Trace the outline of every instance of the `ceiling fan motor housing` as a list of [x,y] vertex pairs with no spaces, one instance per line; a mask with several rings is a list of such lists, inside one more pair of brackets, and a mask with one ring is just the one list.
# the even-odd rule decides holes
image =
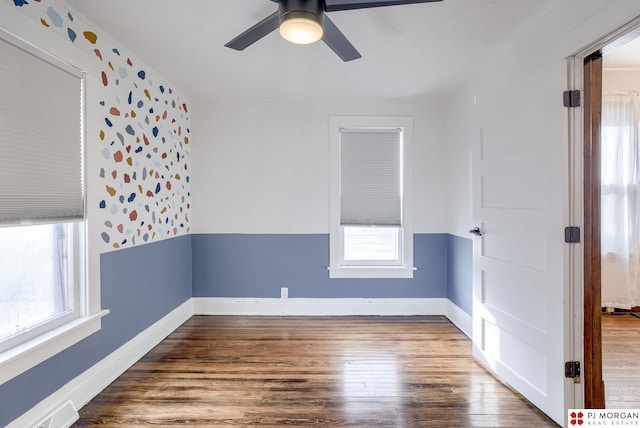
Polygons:
[[310,20],[318,23],[321,27],[323,26],[324,10],[324,0],[279,0],[279,18],[281,24],[288,19],[298,18]]

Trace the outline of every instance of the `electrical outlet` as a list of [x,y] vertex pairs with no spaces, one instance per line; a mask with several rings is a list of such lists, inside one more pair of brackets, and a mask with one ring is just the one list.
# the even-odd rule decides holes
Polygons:
[[287,299],[288,297],[288,287],[281,287],[281,299]]

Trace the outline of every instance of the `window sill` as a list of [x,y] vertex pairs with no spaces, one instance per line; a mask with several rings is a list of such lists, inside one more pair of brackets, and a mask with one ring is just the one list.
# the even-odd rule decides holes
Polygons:
[[413,279],[413,274],[416,269],[415,267],[395,266],[333,266],[328,267],[329,273],[329,278],[354,278],[385,279],[389,278],[404,279]]
[[101,327],[101,318],[110,312],[107,310],[103,310],[95,314],[77,319],[8,350],[0,354],[0,385],[32,368],[51,357],[98,331]]

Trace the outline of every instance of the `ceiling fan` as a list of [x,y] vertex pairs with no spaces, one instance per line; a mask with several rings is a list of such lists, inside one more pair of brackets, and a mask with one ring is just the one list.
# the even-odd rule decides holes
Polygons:
[[279,28],[281,36],[292,43],[303,44],[309,44],[321,39],[345,62],[358,59],[361,55],[331,20],[324,13],[329,12],[420,3],[437,2],[443,0],[270,0],[278,4],[278,10],[251,27],[229,42],[225,46],[239,51],[243,50],[275,30]]

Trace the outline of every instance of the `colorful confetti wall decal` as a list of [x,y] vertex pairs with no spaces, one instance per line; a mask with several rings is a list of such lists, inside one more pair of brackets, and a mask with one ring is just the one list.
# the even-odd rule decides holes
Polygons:
[[95,175],[102,184],[89,189],[90,200],[98,200],[96,208],[101,215],[102,230],[98,230],[102,242],[110,248],[120,248],[189,233],[190,189],[189,163],[190,159],[189,135],[190,129],[187,103],[168,83],[154,77],[154,72],[144,66],[121,46],[115,46],[109,37],[103,36],[82,19],[74,19],[73,13],[54,0],[13,0],[14,5],[21,8],[48,29],[69,42],[72,47],[87,52],[96,62],[94,73],[104,89],[105,99],[86,101],[98,104],[103,125],[96,135],[87,135],[86,149],[100,152],[101,163],[96,170],[85,171],[88,175]]

